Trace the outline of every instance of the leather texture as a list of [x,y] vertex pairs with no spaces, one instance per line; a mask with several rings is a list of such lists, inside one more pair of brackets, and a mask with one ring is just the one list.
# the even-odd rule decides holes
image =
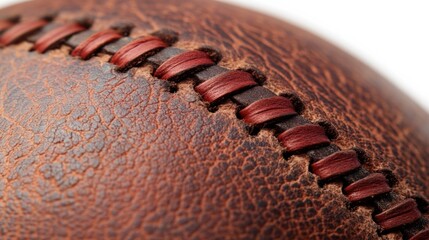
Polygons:
[[[286,161],[281,154],[283,150],[271,130],[262,130],[256,137],[249,134],[244,123],[237,119],[235,105],[230,102],[221,104],[218,111],[211,113],[189,81],[178,83],[178,92],[170,93],[164,81],[152,78],[150,66],[135,68],[120,74],[108,63],[108,56],[103,55],[84,61],[69,56],[70,49],[66,47],[43,54],[29,51],[31,44],[21,43],[0,50],[0,237],[7,239],[66,239],[375,239],[400,239],[401,235],[396,231],[378,236],[378,227],[372,219],[373,208],[366,206],[349,207],[340,181],[319,186],[317,177],[309,171],[309,158],[305,155],[294,156]],[[426,198],[429,194],[429,141],[428,114],[367,66],[321,39],[289,24],[251,11],[212,1],[128,0],[43,0],[17,5],[0,11],[0,16],[21,15],[26,19],[34,19],[44,12],[59,12],[58,19],[65,22],[84,16],[95,16],[94,29],[103,30],[118,22],[129,22],[135,25],[131,35],[136,37],[149,34],[163,28],[171,29],[179,33],[177,47],[191,49],[212,45],[224,55],[219,65],[233,69],[254,66],[268,76],[265,86],[276,93],[296,92],[306,107],[302,115],[313,121],[328,120],[336,127],[340,137],[334,142],[343,149],[362,147],[369,156],[364,166],[372,171],[391,170],[398,180],[392,191],[404,196]]]

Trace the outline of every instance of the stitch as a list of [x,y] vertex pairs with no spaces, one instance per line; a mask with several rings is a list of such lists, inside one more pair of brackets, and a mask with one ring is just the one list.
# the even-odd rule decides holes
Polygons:
[[264,123],[283,117],[297,114],[293,107],[293,106],[290,100],[286,98],[278,96],[279,97],[274,97],[260,100],[253,103],[240,111],[239,113],[242,117],[244,122],[249,124],[256,125]]
[[39,30],[43,27],[49,23],[49,21],[45,19],[38,19],[40,20],[29,21],[20,23],[12,27],[5,32],[3,34],[0,38],[0,47],[4,47],[15,43],[22,40],[22,39],[31,34]]
[[415,221],[422,216],[417,207],[416,202],[412,199],[407,199],[402,202],[374,216],[375,221],[384,229],[382,230],[388,230],[402,225],[411,223]]
[[159,66],[159,68],[155,71],[154,76],[160,79],[166,80],[170,80],[183,74],[189,71],[202,67],[210,66],[214,64],[214,62],[209,56],[209,55],[201,51],[195,51],[190,51],[182,53],[169,59]]
[[[245,128],[251,136],[256,135],[268,124],[272,124],[272,123],[297,114],[292,103],[288,98],[276,95],[262,86],[255,86],[247,91],[243,91],[232,96],[231,98],[238,106],[236,109],[236,117],[250,125]],[[261,102],[257,105],[266,109],[261,111],[258,106],[253,105],[257,102]],[[266,103],[266,101],[271,101],[273,104],[279,107],[273,107],[271,103]],[[274,101],[277,97],[280,101]],[[282,102],[286,103],[282,106],[281,101]],[[253,107],[248,108],[251,104]]]
[[337,152],[331,155],[316,162],[311,164],[312,172],[319,176],[323,180],[344,174],[360,167],[360,163],[357,158],[356,152],[350,150],[348,151]]
[[242,71],[230,71],[212,78],[211,78],[195,87],[195,89],[202,97],[206,102],[212,103],[234,92],[253,86],[257,84],[249,73]]
[[294,152],[301,151],[319,146],[325,144],[329,144],[330,141],[328,137],[327,137],[323,128],[317,125],[311,124],[304,125],[298,126],[285,131],[278,136],[278,139],[282,146],[289,152]]
[[81,24],[76,23],[72,23],[70,24],[64,25],[54,29],[44,34],[42,37],[37,40],[32,49],[40,53],[43,53],[54,47],[54,46],[60,42],[64,39],[82,31],[86,30],[86,27],[81,25]]
[[[372,219],[383,228],[383,232],[392,230],[405,225],[402,229],[406,238],[417,240],[426,239],[429,234],[428,222],[422,215],[419,209],[418,201],[414,199],[400,199],[392,194],[389,184],[391,177],[378,173],[371,173],[360,165],[367,159],[364,151],[358,148],[343,151],[336,145],[331,143],[329,138],[334,138],[333,127],[329,122],[323,121],[316,125],[299,115],[295,115],[299,108],[304,107],[297,94],[291,93],[278,96],[260,85],[265,81],[265,76],[255,69],[249,70],[237,70],[231,71],[214,64],[221,59],[221,54],[211,48],[207,47],[192,51],[186,51],[168,46],[177,40],[177,35],[168,35],[157,33],[159,46],[163,44],[162,50],[147,58],[140,60],[155,65],[159,65],[153,75],[161,79],[172,81],[177,81],[187,73],[193,72],[199,82],[195,88],[205,101],[212,103],[216,103],[228,95],[238,106],[244,122],[251,124],[258,124],[273,120],[272,111],[273,106],[277,104],[283,111],[284,116],[288,116],[286,109],[292,116],[269,126],[279,132],[278,139],[289,155],[298,154],[305,150],[311,162],[309,171],[325,181],[335,177],[342,177],[346,183],[343,191],[352,203],[371,198],[378,212]],[[139,39],[121,38],[117,42],[104,46],[104,51],[113,55],[111,62],[117,65],[131,67],[139,64],[133,63],[142,51],[139,44],[135,44]],[[4,46],[19,42],[48,24],[48,18],[31,22],[17,23],[0,36],[0,42]],[[62,27],[65,32],[58,30],[50,30],[37,40],[35,46],[43,53],[59,40],[87,29],[81,25],[83,30],[75,25],[71,28]],[[96,41],[95,37],[91,40],[91,35],[87,35],[87,39],[77,44],[66,42],[79,53],[79,46],[85,46],[89,43],[99,48],[101,43]],[[248,120],[252,114],[264,120]],[[235,87],[239,82],[246,82],[240,87]],[[48,41],[46,36],[54,36],[53,40]],[[61,37],[54,35],[56,31],[60,32]],[[168,36],[166,41],[162,36]],[[281,105],[278,101],[284,101]]]
[[384,175],[379,173],[375,173],[370,175],[355,182],[346,187],[344,190],[345,195],[348,197],[349,201],[354,202],[381,194],[389,192],[391,189],[387,182],[387,180]]
[[125,70],[130,67],[136,65],[149,55],[155,53],[155,51],[159,50],[168,46],[168,45],[158,38],[153,36],[149,36],[151,37],[146,37],[135,40],[126,45],[117,51],[110,60],[110,62],[116,65],[119,70]]
[[111,29],[103,31],[94,34],[88,38],[73,50],[71,54],[72,56],[79,57],[84,60],[87,60],[106,44],[116,41],[123,37],[123,35],[119,32],[115,30]]

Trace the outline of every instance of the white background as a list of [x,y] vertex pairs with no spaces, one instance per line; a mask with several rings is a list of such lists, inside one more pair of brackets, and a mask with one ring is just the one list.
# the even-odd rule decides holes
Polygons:
[[[223,1],[236,4],[261,11],[292,22],[313,32],[325,38],[361,59],[384,75],[422,106],[429,112],[429,1],[421,0],[408,1],[402,0],[364,0],[354,1],[332,0],[224,0]],[[6,6],[21,0],[0,0],[0,7]]]

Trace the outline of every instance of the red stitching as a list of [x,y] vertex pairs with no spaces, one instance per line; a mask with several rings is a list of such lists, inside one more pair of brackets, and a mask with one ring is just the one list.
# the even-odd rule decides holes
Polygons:
[[385,230],[387,230],[411,223],[415,221],[421,217],[421,214],[417,207],[417,205],[414,199],[406,199],[400,203],[374,216],[374,218],[377,224],[378,224]]
[[317,175],[323,180],[345,174],[356,169],[360,167],[361,164],[358,160],[356,152],[352,150],[347,151],[343,151],[337,152],[327,157],[316,162],[311,164],[311,168],[313,173]]
[[210,103],[214,102],[230,94],[242,89],[257,85],[253,78],[251,74],[243,71],[228,71],[227,73],[221,74],[206,81],[198,85],[195,89],[202,97],[206,101]]
[[32,49],[35,50],[40,53],[43,53],[47,51],[51,48],[56,44],[62,40],[73,35],[86,30],[87,28],[77,23],[73,23],[65,25],[64,25],[54,29],[44,34],[41,38],[37,40]]
[[297,113],[294,108],[290,100],[284,97],[278,96],[274,97],[260,100],[253,103],[240,111],[239,113],[243,120],[245,122],[252,125],[257,125],[271,121],[278,118],[287,116],[296,115]]
[[294,152],[304,150],[324,144],[330,143],[330,139],[326,136],[325,131],[321,126],[312,124],[307,124],[292,128],[281,133],[278,137],[279,142],[285,147],[286,151],[290,152]]
[[168,45],[158,37],[150,36],[148,37],[140,38],[133,41],[129,43],[123,47],[117,52],[113,56],[110,60],[111,63],[115,64],[118,68],[122,70],[126,68],[133,62],[142,57],[146,57],[150,53],[155,53],[154,51],[160,50],[168,46]]
[[201,67],[205,67],[210,66],[214,64],[213,60],[210,59],[209,55],[204,52],[195,50],[196,51],[188,51],[173,57],[169,59],[159,66],[159,68],[155,71],[154,76],[160,79],[165,80],[170,80],[176,77],[194,69]]
[[370,175],[351,184],[344,189],[345,194],[351,202],[354,202],[381,194],[389,192],[391,189],[384,175],[379,173],[375,173]]
[[44,19],[43,19],[38,20],[25,22],[20,23],[12,27],[5,32],[0,38],[0,46],[4,47],[15,43],[19,41],[26,36],[34,32],[39,30],[43,27],[49,23],[50,22]]
[[119,33],[119,32],[115,30],[110,29],[108,30],[102,31],[94,34],[80,44],[72,51],[71,55],[76,57],[80,57],[81,59],[86,60],[88,59],[104,46],[108,44],[116,41],[123,37],[123,35]]

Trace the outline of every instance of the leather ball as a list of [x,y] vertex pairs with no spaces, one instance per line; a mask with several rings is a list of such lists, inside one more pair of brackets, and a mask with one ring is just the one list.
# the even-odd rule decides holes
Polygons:
[[256,12],[213,1],[135,0],[38,0],[0,9],[0,239],[415,239],[427,239],[429,232],[428,197],[429,141],[428,114],[371,68],[321,38],[288,23]]

